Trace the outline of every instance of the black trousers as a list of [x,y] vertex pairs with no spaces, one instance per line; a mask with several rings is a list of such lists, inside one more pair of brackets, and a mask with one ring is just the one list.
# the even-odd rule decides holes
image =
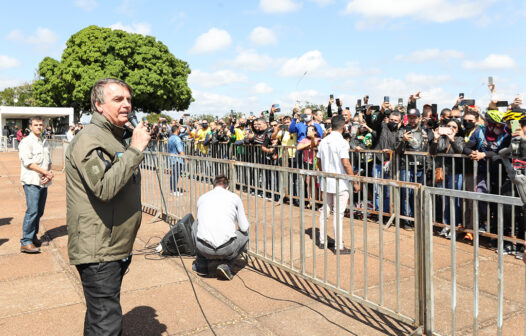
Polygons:
[[120,292],[123,277],[131,261],[131,256],[125,261],[120,260],[108,262],[84,264],[76,266],[81,278],[87,308],[84,323],[84,336],[107,335],[122,335],[122,311],[120,303]]

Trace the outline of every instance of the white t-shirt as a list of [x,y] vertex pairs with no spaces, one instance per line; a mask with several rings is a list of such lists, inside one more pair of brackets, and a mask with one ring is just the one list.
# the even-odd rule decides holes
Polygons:
[[197,203],[197,216],[198,226],[196,236],[200,239],[215,247],[221,246],[232,238],[236,236],[236,221],[241,231],[246,232],[249,227],[249,223],[245,215],[244,208],[241,200],[238,195],[221,187],[216,187],[200,197]]
[[[350,144],[343,138],[341,133],[334,131],[322,140],[321,141],[318,147],[317,157],[321,160],[321,164],[323,172],[343,174],[347,174],[341,160],[344,159],[349,159]],[[326,191],[322,181],[326,181],[327,185],[327,193],[336,193],[336,179],[332,178],[322,179],[321,191]],[[339,179],[339,192],[347,191],[349,188],[349,184],[347,180],[343,180]]]

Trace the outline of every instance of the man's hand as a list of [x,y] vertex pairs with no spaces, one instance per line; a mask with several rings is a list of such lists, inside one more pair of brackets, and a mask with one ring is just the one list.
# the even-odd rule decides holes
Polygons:
[[393,107],[390,103],[386,102],[384,102],[383,104],[382,102],[381,111],[384,112],[385,112],[386,109],[388,109],[392,111],[393,111]]
[[330,98],[329,101],[329,105],[332,105],[334,102],[334,98]]
[[525,134],[523,130],[521,129],[519,129],[517,130],[510,135],[513,137],[518,137],[525,138],[526,135]]
[[479,161],[485,158],[486,156],[486,154],[484,152],[474,151],[469,155],[469,158],[475,161]]
[[492,94],[495,93],[495,84],[488,84],[488,87],[490,91]]
[[402,138],[402,140],[406,142],[410,141],[413,137],[411,132],[404,132],[404,134]]
[[142,153],[147,146],[150,140],[150,134],[142,121],[141,121],[134,130],[133,132],[130,146],[135,148],[141,151]]
[[367,95],[363,97],[363,104],[365,105],[369,104],[368,103],[369,96]]
[[354,183],[353,181],[354,192],[357,193],[359,192],[361,188],[360,183],[355,181]]
[[517,96],[514,100],[512,104],[511,103],[511,108],[520,108],[520,107],[522,104],[522,98],[519,96]]

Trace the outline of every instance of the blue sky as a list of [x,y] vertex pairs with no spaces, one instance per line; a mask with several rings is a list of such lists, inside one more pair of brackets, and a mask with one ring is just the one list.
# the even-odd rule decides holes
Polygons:
[[501,99],[511,101],[518,94],[526,95],[525,65],[526,2],[517,0],[314,0],[194,1],[126,0],[112,1],[93,0],[5,2],[2,6],[2,19],[0,23],[0,89],[33,79],[39,62],[47,55],[60,60],[66,41],[74,33],[90,25],[110,27],[153,36],[164,43],[176,57],[188,62],[192,70],[189,81],[195,100],[188,111],[195,114],[208,113],[223,115],[232,109],[246,113],[266,110],[274,103],[280,103],[285,111],[297,101],[327,104],[329,93],[341,98],[345,106],[353,106],[358,98],[368,93],[373,102],[379,103],[387,94],[394,103],[400,97],[406,101],[409,94],[422,90],[422,102],[438,103],[440,107],[451,106],[460,91],[482,106],[488,102],[487,76],[494,76]]

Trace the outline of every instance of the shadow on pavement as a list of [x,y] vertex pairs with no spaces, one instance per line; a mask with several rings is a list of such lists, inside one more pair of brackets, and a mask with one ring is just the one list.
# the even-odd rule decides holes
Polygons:
[[[386,335],[406,335],[411,333],[414,328],[410,325],[396,320],[386,315],[367,308],[360,304],[352,301],[348,299],[307,281],[293,274],[272,265],[249,256],[249,264],[247,268],[249,270],[273,279],[338,311],[361,323],[369,326]],[[246,288],[258,294],[270,299],[280,301],[289,301],[305,307],[320,315],[330,323],[338,327],[343,331],[351,335],[357,335],[343,325],[333,322],[322,313],[317,311],[313,308],[299,302],[291,300],[278,298],[267,295],[249,287],[241,277],[240,278]]]
[[148,306],[137,306],[123,316],[123,335],[134,336],[156,336],[160,335],[167,330],[166,325],[161,323],[157,320],[156,310]]
[[44,234],[49,240],[50,241],[56,238],[58,238],[67,235],[67,227],[66,225],[62,225],[62,226],[57,227],[46,231]]
[[8,239],[0,239],[0,246],[7,242],[8,241],[10,240]]
[[0,218],[0,226],[4,225],[8,225],[12,223],[11,222],[13,218],[14,217],[7,217],[5,218]]

